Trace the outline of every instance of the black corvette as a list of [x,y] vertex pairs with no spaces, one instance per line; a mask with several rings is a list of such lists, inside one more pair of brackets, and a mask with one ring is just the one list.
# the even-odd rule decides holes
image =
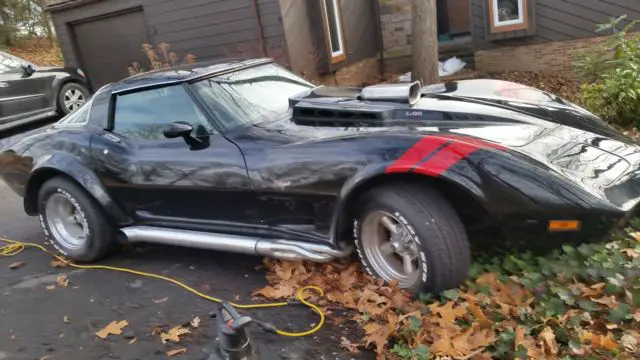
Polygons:
[[0,176],[23,198],[26,213],[39,216],[46,235],[61,253],[75,261],[93,261],[105,256],[120,242],[149,242],[324,262],[350,255],[355,248],[368,272],[412,290],[436,291],[455,286],[466,277],[470,261],[469,232],[498,229],[509,238],[528,246],[597,239],[633,213],[640,199],[640,146],[583,109],[553,95],[517,84],[490,80],[471,80],[425,87],[415,84],[383,85],[360,88],[317,87],[266,60],[229,61],[149,73],[102,87],[85,106],[53,125],[15,139],[0,152]]

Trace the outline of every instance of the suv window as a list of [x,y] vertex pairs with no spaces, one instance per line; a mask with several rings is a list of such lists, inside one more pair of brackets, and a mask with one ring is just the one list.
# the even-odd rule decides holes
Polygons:
[[113,132],[128,138],[150,140],[165,139],[163,132],[169,124],[178,121],[185,121],[192,125],[196,136],[203,136],[215,133],[215,129],[193,101],[182,85],[174,85],[117,96],[115,107]]
[[0,74],[11,73],[22,73],[22,64],[16,60],[10,57],[3,54],[0,54]]

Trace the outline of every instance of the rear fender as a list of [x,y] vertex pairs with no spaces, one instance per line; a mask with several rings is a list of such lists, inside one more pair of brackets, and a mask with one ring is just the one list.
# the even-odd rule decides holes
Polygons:
[[125,225],[133,222],[117,205],[109,195],[95,173],[84,165],[80,159],[69,154],[63,153],[53,153],[35,165],[27,183],[24,195],[24,202],[25,212],[30,215],[36,215],[38,212],[38,192],[43,183],[54,177],[62,175],[72,179],[85,189],[103,208],[112,221],[119,225]]

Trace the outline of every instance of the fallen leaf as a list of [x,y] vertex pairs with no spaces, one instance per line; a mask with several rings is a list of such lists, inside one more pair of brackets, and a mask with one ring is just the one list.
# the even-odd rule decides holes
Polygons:
[[346,337],[342,336],[341,339],[340,345],[344,348],[350,353],[358,353],[359,351],[359,344],[353,343],[349,341]]
[[624,334],[621,339],[620,341],[626,351],[633,353],[637,352],[638,350],[638,342],[639,342],[638,338],[629,334]]
[[633,315],[633,319],[637,322],[640,322],[640,309],[638,309]]
[[618,302],[615,296],[611,296],[607,297],[603,297],[599,299],[596,299],[592,298],[591,300],[595,302],[606,306],[610,308],[611,308],[615,307],[618,303]]
[[640,232],[636,232],[628,234],[633,237],[636,241],[640,242]]
[[151,332],[152,335],[158,335],[162,333],[163,332],[161,327],[156,325],[152,327]]
[[65,276],[64,274],[57,277],[56,281],[60,286],[64,287],[68,287],[69,283],[69,280],[66,275]]
[[551,327],[546,326],[543,330],[539,335],[544,345],[545,352],[550,355],[558,355],[558,345],[556,341],[556,336]]
[[493,321],[490,320],[484,313],[481,308],[474,303],[469,301],[468,305],[468,309],[478,321],[481,328],[491,328],[493,325]]
[[466,309],[461,306],[454,307],[455,302],[451,301],[439,307],[436,303],[429,306],[432,313],[440,316],[435,318],[435,322],[436,322],[441,326],[445,327],[449,326],[453,324],[457,318],[462,316],[466,313]]
[[603,336],[592,333],[588,331],[583,331],[580,336],[581,342],[589,341],[592,347],[596,349],[605,349],[611,351],[617,349],[618,343],[613,339],[612,339],[610,334]]
[[358,280],[359,266],[357,263],[354,263],[345,270],[340,273],[338,285],[340,290],[344,292],[352,288],[357,281]]
[[629,258],[634,259],[640,257],[640,253],[638,253],[635,249],[629,248],[621,250],[621,252],[629,257]]
[[186,353],[187,352],[187,348],[179,348],[181,349],[176,349],[167,351],[166,354],[166,355],[170,357]]
[[110,323],[105,327],[96,333],[96,337],[97,336],[102,339],[106,339],[109,335],[121,335],[122,333],[122,329],[130,324],[125,320],[121,320],[123,321],[113,321]]
[[156,300],[153,300],[153,302],[157,304],[165,302],[168,300],[168,297],[164,297],[164,298]]
[[199,317],[196,317],[191,320],[190,325],[195,328],[198,328],[200,324],[201,320]]
[[293,296],[296,290],[292,285],[285,283],[280,283],[274,287],[270,286],[267,286],[259,290],[254,292],[253,295],[259,295],[269,299],[276,299],[287,298]]
[[50,286],[46,286],[46,288],[47,290],[51,290],[55,289],[56,286],[54,285],[48,285]]
[[161,340],[164,344],[170,341],[175,343],[179,343],[180,341],[180,336],[191,333],[191,331],[187,328],[181,325],[180,325],[170,329],[167,333],[162,333],[160,334]]
[[518,351],[518,348],[522,345],[524,345],[525,335],[525,328],[521,326],[518,326],[515,331],[515,333],[514,350]]
[[577,285],[582,295],[582,296],[591,298],[600,296],[602,293],[607,284],[603,283],[599,283],[591,286],[592,287],[587,287],[580,283],[578,284]]
[[[496,337],[494,331],[490,329],[473,328],[467,337],[467,344],[469,347],[469,351],[475,351],[480,348],[485,348],[491,345],[496,341]],[[456,341],[454,341],[454,345],[458,345]]]
[[38,360],[49,360],[53,358],[51,357],[53,356],[47,355],[42,357]]
[[134,338],[127,343],[130,345],[136,342],[137,340],[137,338]]
[[14,262],[8,266],[8,268],[14,270],[19,268],[25,265],[25,262]]
[[375,323],[370,323],[365,325],[364,329],[367,334],[365,337],[365,346],[369,346],[371,343],[374,343],[376,347],[376,353],[379,355],[383,354],[385,346],[389,337],[395,330],[395,328],[388,324],[387,325],[383,325]]
[[50,265],[55,268],[59,268],[66,267],[67,265],[67,263],[58,259],[55,259],[50,262]]
[[68,317],[66,316],[63,317],[63,322],[67,324],[71,322],[70,321]]
[[605,349],[611,351],[617,349],[618,345],[616,341],[612,338],[610,334],[609,334],[605,337],[601,337],[601,346]]

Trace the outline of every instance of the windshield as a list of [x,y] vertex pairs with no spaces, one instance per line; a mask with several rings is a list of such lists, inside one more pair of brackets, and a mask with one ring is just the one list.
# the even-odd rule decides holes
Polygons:
[[197,94],[216,117],[227,129],[242,126],[252,125],[271,119],[278,118],[289,110],[289,99],[293,96],[316,86],[284,69],[274,64],[268,64],[235,72],[200,81],[194,84]]

